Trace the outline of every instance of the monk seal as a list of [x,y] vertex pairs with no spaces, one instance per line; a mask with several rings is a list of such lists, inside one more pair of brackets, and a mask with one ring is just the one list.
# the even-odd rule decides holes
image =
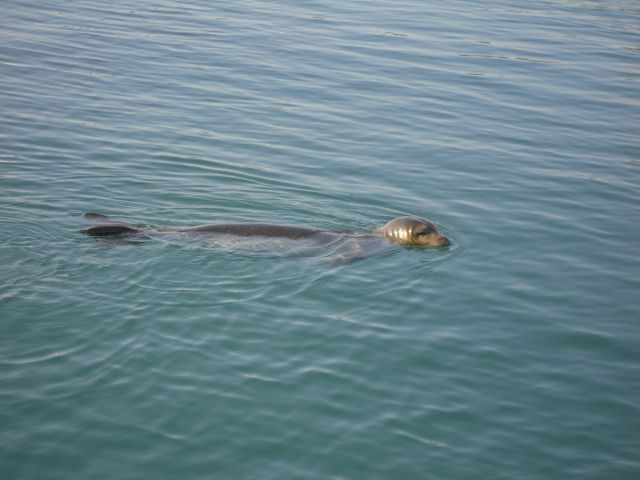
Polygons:
[[84,218],[100,223],[98,225],[85,228],[80,231],[93,237],[103,237],[121,235],[135,235],[144,237],[151,233],[180,233],[196,235],[209,235],[222,234],[245,237],[256,236],[296,239],[310,238],[331,240],[338,235],[359,237],[377,236],[399,245],[407,247],[445,247],[451,243],[444,235],[439,233],[435,225],[427,220],[417,217],[407,216],[394,219],[383,226],[364,233],[352,232],[337,232],[296,226],[280,225],[260,223],[230,223],[201,225],[192,227],[142,227],[95,213],[85,213]]

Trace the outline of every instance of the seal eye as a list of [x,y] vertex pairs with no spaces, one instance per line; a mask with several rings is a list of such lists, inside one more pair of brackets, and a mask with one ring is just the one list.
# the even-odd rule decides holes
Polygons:
[[418,237],[426,235],[426,232],[424,231],[419,231],[421,232],[417,232],[416,235]]

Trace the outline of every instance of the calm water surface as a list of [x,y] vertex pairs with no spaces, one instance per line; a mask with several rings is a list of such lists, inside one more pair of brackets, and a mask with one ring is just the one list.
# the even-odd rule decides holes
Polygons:
[[[6,0],[0,24],[0,479],[128,479],[636,479],[640,473],[640,251],[640,7],[636,1],[325,1],[62,2]],[[341,230],[368,230],[404,213],[424,216],[438,223],[455,242],[447,251],[394,250],[346,265],[334,265],[287,245],[270,248],[159,239],[139,245],[105,246],[78,233],[84,211],[96,211],[144,224],[184,226],[202,223],[244,221],[273,222]]]

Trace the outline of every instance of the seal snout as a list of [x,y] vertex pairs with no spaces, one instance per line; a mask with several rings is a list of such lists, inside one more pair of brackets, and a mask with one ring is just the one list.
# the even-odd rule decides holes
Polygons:
[[431,240],[431,245],[435,247],[443,247],[447,246],[451,244],[450,240],[446,237],[440,234],[436,234]]

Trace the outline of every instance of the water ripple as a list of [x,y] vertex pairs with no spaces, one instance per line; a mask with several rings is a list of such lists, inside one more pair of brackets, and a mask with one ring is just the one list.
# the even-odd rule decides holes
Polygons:
[[[516,478],[636,478],[638,472],[637,333],[639,164],[638,7],[633,1],[554,1],[536,4],[507,0],[488,5],[465,2],[229,2],[179,4],[164,0],[133,6],[128,2],[70,4],[9,0],[0,21],[0,207],[0,466],[2,478],[84,477],[193,478]],[[433,219],[454,243],[444,250],[381,249],[359,262],[337,264],[331,260],[356,246],[348,240],[322,247],[281,241],[199,241],[175,236],[136,244],[95,241],[79,233],[85,211],[99,211],[148,226],[257,221],[363,232],[406,213]]]

